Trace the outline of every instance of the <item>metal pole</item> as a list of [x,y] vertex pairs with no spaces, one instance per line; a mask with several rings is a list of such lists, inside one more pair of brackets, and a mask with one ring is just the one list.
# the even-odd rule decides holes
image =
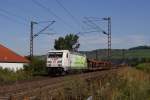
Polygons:
[[34,22],[32,20],[31,22],[31,28],[30,32],[31,30],[30,37],[30,60],[33,56],[33,26]]
[[96,60],[98,60],[98,50],[95,51],[96,56]]
[[123,64],[125,61],[125,49],[122,49],[122,54]]
[[108,59],[110,62],[111,58],[111,19],[112,18],[108,17]]
[[31,30],[30,35],[30,60],[33,56],[33,42],[35,37],[36,37],[44,31],[54,23],[56,21],[51,21],[51,23],[38,32],[39,33],[34,34],[33,29],[34,27],[33,26],[34,24],[38,24],[40,22],[36,23],[38,22],[31,21],[31,28],[30,32]]

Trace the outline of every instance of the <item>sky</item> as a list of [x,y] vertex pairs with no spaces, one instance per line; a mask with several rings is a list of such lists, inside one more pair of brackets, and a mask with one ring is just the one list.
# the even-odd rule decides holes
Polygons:
[[[89,31],[95,31],[95,29],[91,27],[84,23],[86,21],[85,17],[89,18],[96,24],[103,30],[107,31],[107,22],[100,20],[95,21],[95,19],[101,19],[110,16],[112,24],[111,23],[112,32],[111,30],[112,36],[112,48],[125,49],[135,46],[144,45],[150,45],[150,10],[150,0],[1,0],[0,7],[0,43],[11,49],[19,54],[24,55],[29,55],[30,26],[30,22],[33,21],[37,22],[48,21],[53,21],[53,20],[57,21],[42,33],[55,33],[51,35],[41,34],[34,39],[34,54],[46,54],[49,50],[53,49],[54,40],[61,36],[65,36],[65,35],[70,33],[77,34],[80,32],[79,37],[80,37],[79,41],[81,45],[79,50],[85,50],[83,51],[98,49],[107,48],[107,36],[100,31],[94,32]],[[46,23],[39,23],[34,25],[34,35],[50,23],[51,22]],[[89,32],[91,33],[84,33]]]

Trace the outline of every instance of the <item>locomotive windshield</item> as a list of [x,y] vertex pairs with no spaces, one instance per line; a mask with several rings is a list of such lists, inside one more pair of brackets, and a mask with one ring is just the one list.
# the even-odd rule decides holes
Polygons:
[[63,52],[49,52],[48,57],[49,58],[62,58]]

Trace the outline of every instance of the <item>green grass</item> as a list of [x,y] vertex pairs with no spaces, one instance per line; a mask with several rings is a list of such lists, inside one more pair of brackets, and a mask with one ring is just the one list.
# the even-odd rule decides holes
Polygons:
[[135,67],[138,69],[142,70],[146,72],[150,72],[150,63],[143,63],[139,64]]
[[150,58],[150,49],[144,49],[142,50],[131,50],[127,51],[126,56],[129,57],[137,57],[146,58]]
[[30,79],[32,77],[31,74],[23,70],[19,70],[15,72],[11,70],[7,69],[4,69],[0,68],[0,83],[1,85],[8,84],[12,83],[17,81]]
[[31,63],[29,65],[25,66],[24,65],[24,69],[18,70],[15,72],[9,69],[2,69],[2,67],[0,67],[0,85],[5,84],[10,84],[15,82],[18,81],[31,79],[37,76],[42,76],[47,75],[46,62],[42,60],[37,58],[33,58]]
[[33,58],[31,63],[28,65],[24,66],[24,69],[18,70],[16,72],[9,69],[2,69],[2,67],[0,67],[0,85],[5,84],[10,84],[15,82],[18,81],[31,79],[37,76],[42,76],[47,75],[46,62],[42,60],[37,58]]

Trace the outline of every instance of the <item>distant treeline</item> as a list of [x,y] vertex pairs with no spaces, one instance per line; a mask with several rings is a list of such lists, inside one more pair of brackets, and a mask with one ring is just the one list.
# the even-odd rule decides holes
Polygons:
[[150,46],[139,46],[135,47],[129,48],[129,50],[135,50],[146,49],[150,49]]

